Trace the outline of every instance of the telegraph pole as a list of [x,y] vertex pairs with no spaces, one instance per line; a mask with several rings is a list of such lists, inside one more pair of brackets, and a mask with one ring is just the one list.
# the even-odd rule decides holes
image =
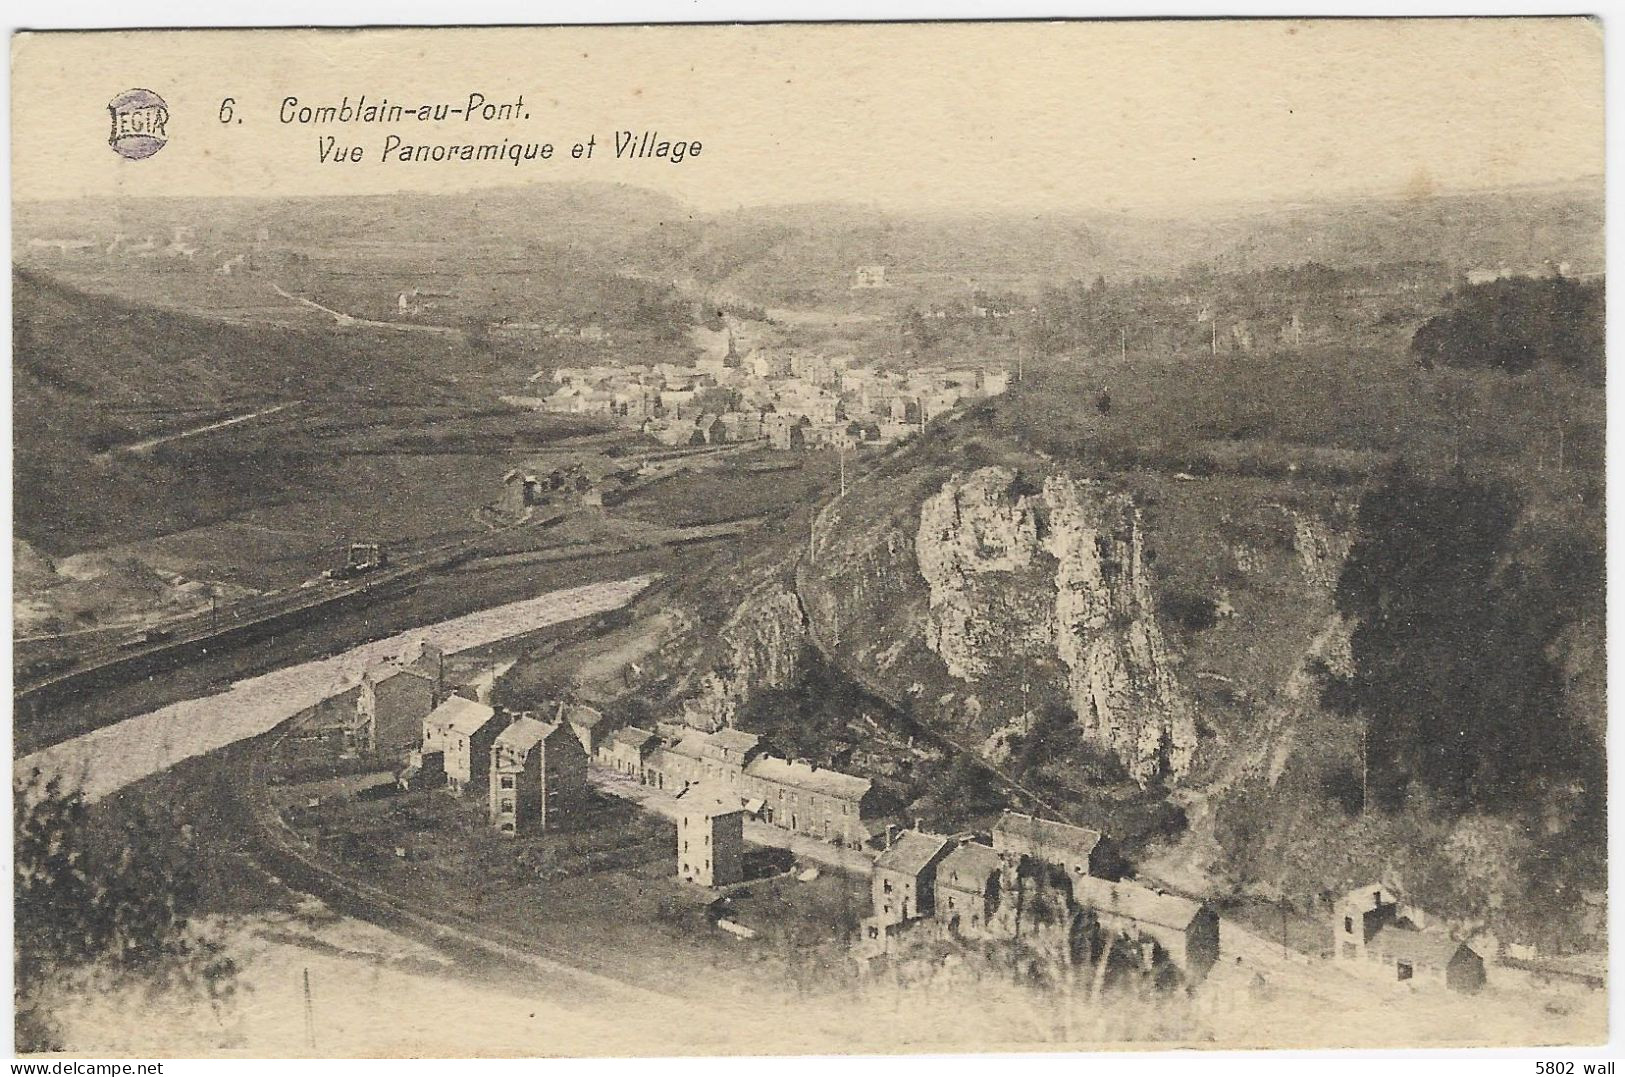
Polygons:
[[313,1004],[310,982],[309,968],[305,967],[303,971],[303,985],[305,1028],[308,1046],[314,1050],[316,1043]]

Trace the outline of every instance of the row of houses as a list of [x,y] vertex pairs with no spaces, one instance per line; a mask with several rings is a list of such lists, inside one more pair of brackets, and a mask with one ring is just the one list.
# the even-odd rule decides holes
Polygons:
[[1205,977],[1219,956],[1219,917],[1211,906],[1107,876],[1121,864],[1114,844],[1097,831],[1006,810],[991,831],[991,845],[969,836],[953,837],[916,830],[902,832],[876,860],[871,881],[872,914],[864,920],[856,956],[868,960],[890,953],[898,939],[917,931],[974,939],[1010,938],[1023,931],[1022,908],[1033,903],[1027,892],[1041,886],[1066,912],[1052,919],[1069,935],[1080,918],[1091,913],[1100,930],[1110,937],[1126,937],[1132,944],[1130,956],[1148,970],[1172,964],[1191,982]]
[[[502,834],[513,835],[557,828],[577,820],[586,811],[588,754],[570,709],[562,706],[549,717],[498,710],[487,703],[454,694],[432,709],[422,720],[419,747],[413,750],[398,779],[405,788],[447,788],[455,795],[485,795],[490,824]],[[577,708],[596,715],[592,708]]]
[[727,795],[747,816],[771,825],[857,850],[862,849],[879,830],[884,813],[881,799],[871,780],[807,762],[771,755],[759,736],[730,728],[708,733],[694,731],[668,742],[653,732],[629,726],[607,733],[593,756],[600,764],[644,785],[680,796],[699,784]]
[[1427,913],[1401,901],[1393,891],[1375,883],[1349,892],[1337,906],[1333,926],[1333,960],[1388,981],[1446,988],[1469,993],[1478,991],[1486,982],[1485,962],[1472,946],[1429,927]]

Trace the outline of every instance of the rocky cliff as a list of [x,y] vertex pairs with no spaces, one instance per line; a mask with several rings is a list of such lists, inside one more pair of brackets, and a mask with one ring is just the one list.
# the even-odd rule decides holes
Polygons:
[[[1175,679],[1145,566],[1139,514],[1128,496],[1051,473],[1036,491],[1025,490],[1012,469],[994,466],[953,478],[922,505],[914,550],[930,596],[926,640],[953,676],[972,685],[986,680],[1000,654],[1014,647],[1025,654],[1041,649],[1060,662],[1067,700],[1086,739],[1115,754],[1131,777],[1142,784],[1161,774],[1177,780],[1188,772],[1197,740],[1191,705]],[[1047,596],[1046,608],[1034,608],[1029,593],[1035,585]],[[1018,575],[1026,577],[1020,586],[1008,586]]]
[[1026,455],[961,470],[918,460],[873,473],[819,513],[808,541],[785,550],[776,576],[757,579],[708,645],[706,665],[688,678],[678,707],[685,722],[703,729],[733,724],[755,691],[795,686],[809,648],[819,650],[864,689],[998,765],[1030,766],[1034,744],[1043,740],[1045,764],[1063,784],[1099,770],[1074,751],[1109,761],[1137,786],[1212,778],[1238,753],[1267,761],[1287,710],[1317,705],[1315,669],[1346,663],[1346,633],[1332,616],[1331,596],[1349,540],[1342,526],[1318,511],[1281,503],[1279,488],[1223,489],[1164,479],[1149,487],[1079,475],[1047,459]]

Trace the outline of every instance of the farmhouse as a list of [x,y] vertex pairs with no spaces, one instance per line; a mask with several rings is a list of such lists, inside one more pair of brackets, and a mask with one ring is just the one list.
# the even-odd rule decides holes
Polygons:
[[985,931],[989,920],[997,910],[1000,898],[1000,857],[993,848],[979,843],[966,841],[953,848],[937,867],[935,883],[935,919],[955,933],[976,933]]
[[895,924],[932,915],[935,895],[934,883],[939,863],[952,847],[948,838],[917,831],[906,831],[876,859],[871,877],[873,919],[877,925]]
[[564,825],[584,812],[586,803],[586,755],[573,731],[563,722],[542,722],[528,715],[517,719],[497,736],[491,748],[489,815],[493,826],[505,834],[551,829]]
[[1204,978],[1219,958],[1219,916],[1210,906],[1127,882],[1115,882],[1079,875],[1073,879],[1074,901],[1095,911],[1103,932],[1125,936],[1138,945],[1142,965],[1149,968],[1160,953],[1192,981]]

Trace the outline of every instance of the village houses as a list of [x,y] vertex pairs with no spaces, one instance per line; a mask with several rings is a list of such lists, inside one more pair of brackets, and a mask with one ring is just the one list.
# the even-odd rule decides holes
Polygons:
[[1483,958],[1466,943],[1453,940],[1443,933],[1426,929],[1427,916],[1420,910],[1404,905],[1395,893],[1376,883],[1351,890],[1335,908],[1333,928],[1333,956],[1339,961],[1394,982],[1410,982],[1474,993],[1486,982]]
[[443,699],[444,653],[438,646],[424,641],[418,647],[416,654],[405,660],[378,663],[363,674],[354,715],[345,730],[346,744],[354,750],[369,753],[404,755],[419,744],[425,718]]
[[528,715],[519,717],[496,737],[491,750],[489,815],[492,823],[500,833],[513,834],[552,829],[565,825],[585,812],[587,788],[586,779],[587,757],[576,734],[563,721],[545,722]]
[[491,749],[505,722],[491,706],[454,694],[434,709],[424,720],[422,750],[426,754],[440,752],[447,789],[460,796],[469,788],[480,790],[487,788]]
[[622,420],[664,444],[677,447],[744,443],[764,439],[780,451],[826,448],[852,448],[867,443],[884,444],[909,436],[967,401],[1003,393],[1009,385],[1009,372],[996,365],[955,369],[933,366],[897,371],[862,365],[850,356],[828,356],[809,351],[759,346],[740,356],[730,332],[726,353],[709,352],[691,366],[663,363],[648,365],[561,367],[551,372],[552,390],[538,400],[538,407],[554,413],[600,416]]
[[677,846],[679,878],[707,887],[726,886],[742,881],[744,877],[744,846],[743,827],[745,811],[736,792],[729,788],[701,782],[678,793]]

